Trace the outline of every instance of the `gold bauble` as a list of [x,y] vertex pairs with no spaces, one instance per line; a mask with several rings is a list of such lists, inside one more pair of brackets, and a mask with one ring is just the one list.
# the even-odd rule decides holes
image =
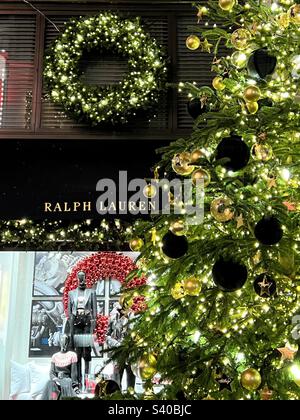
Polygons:
[[186,46],[188,49],[193,51],[198,49],[200,47],[201,43],[200,39],[195,35],[190,35],[186,40]]
[[188,230],[186,225],[184,221],[182,220],[179,220],[172,222],[170,226],[170,231],[174,234],[178,236],[182,236],[186,234]]
[[247,109],[250,114],[254,114],[258,111],[259,107],[259,106],[258,102],[247,102],[246,105]]
[[183,286],[185,291],[187,295],[192,296],[197,296],[200,294],[201,290],[201,283],[199,278],[195,277],[191,277],[186,279],[183,281]]
[[290,22],[289,15],[286,13],[282,13],[278,16],[277,21],[278,25],[281,29],[285,29],[289,26]]
[[150,184],[149,184],[145,186],[143,190],[143,195],[147,198],[153,198],[155,197],[157,193],[157,189],[154,185]]
[[231,56],[231,61],[234,67],[235,65],[235,67],[240,69],[244,67],[245,67],[246,63],[247,63],[248,57],[244,52],[240,51],[235,51]]
[[262,143],[256,143],[252,146],[251,150],[251,154],[255,160],[264,161],[268,161],[272,158],[273,154],[272,146],[266,143],[260,144]]
[[249,368],[242,373],[241,378],[241,385],[246,389],[249,391],[254,391],[260,387],[262,379],[260,374],[257,370],[253,368]]
[[234,31],[231,36],[231,42],[236,49],[241,50],[245,50],[248,46],[248,44],[252,37],[250,31],[246,29],[241,28]]
[[233,219],[234,215],[234,210],[232,210],[231,206],[233,203],[231,199],[227,197],[218,197],[212,201],[210,209],[212,216],[219,222],[226,222]]
[[212,83],[212,87],[213,86],[215,90],[220,91],[224,90],[225,89],[225,85],[223,81],[223,78],[219,76],[217,76],[213,79]]
[[171,293],[172,297],[176,300],[182,299],[186,294],[186,293],[184,289],[183,283],[179,282],[177,283],[176,283],[174,287],[171,289]]
[[131,251],[135,252],[140,251],[140,250],[144,245],[144,241],[140,238],[134,238],[129,241],[129,246],[131,250]]
[[260,91],[259,87],[258,87],[254,85],[249,85],[244,91],[243,96],[246,102],[256,102],[260,99],[261,95],[261,91]]
[[210,173],[204,169],[202,168],[198,168],[200,169],[197,169],[193,172],[192,177],[193,184],[196,185],[197,181],[199,180],[203,180],[203,184],[206,188],[209,184],[211,180]]
[[147,380],[152,378],[156,373],[156,367],[157,361],[155,356],[151,354],[149,354],[140,359],[138,364],[139,370],[139,375],[143,380]]
[[289,18],[291,22],[297,25],[300,25],[300,4],[294,4],[289,10]]
[[235,4],[235,0],[219,0],[219,6],[222,10],[227,11],[231,11],[233,8]]
[[194,163],[196,162],[201,158],[205,156],[203,152],[201,150],[197,149],[198,150],[194,150],[191,154],[191,162]]
[[172,167],[175,173],[185,176],[189,175],[194,171],[194,167],[191,163],[191,154],[187,152],[183,152],[175,155],[172,160]]

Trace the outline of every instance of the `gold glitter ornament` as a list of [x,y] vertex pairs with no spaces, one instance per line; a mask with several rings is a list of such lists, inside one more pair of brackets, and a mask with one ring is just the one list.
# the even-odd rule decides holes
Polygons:
[[200,279],[196,277],[192,277],[185,279],[183,282],[183,288],[187,295],[192,296],[197,296],[200,294],[202,286],[201,285]]
[[231,206],[233,203],[231,199],[227,197],[218,197],[212,201],[210,209],[212,216],[219,222],[226,222],[232,220],[234,216],[234,210],[232,210]]
[[241,28],[234,31],[231,36],[231,42],[234,47],[239,50],[245,50],[248,46],[250,39],[251,41],[252,36],[249,30]]
[[262,143],[256,143],[252,146],[251,150],[251,154],[254,159],[259,161],[263,161],[265,162],[270,160],[273,156],[273,151],[271,145],[270,145],[266,143],[260,144]]
[[176,300],[182,299],[186,294],[184,287],[182,282],[177,282],[174,287],[171,289],[171,293],[172,297]]
[[194,171],[194,167],[191,163],[191,154],[187,152],[183,152],[175,155],[172,160],[172,168],[174,172],[180,175],[185,176],[189,175]]

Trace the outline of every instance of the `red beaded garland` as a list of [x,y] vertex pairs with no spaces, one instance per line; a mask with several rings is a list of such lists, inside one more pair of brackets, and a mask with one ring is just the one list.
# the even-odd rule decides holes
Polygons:
[[96,339],[99,344],[102,345],[105,343],[108,329],[109,317],[107,316],[99,315],[97,316],[95,333],[96,335]]
[[[87,288],[91,288],[99,281],[107,280],[111,279],[118,280],[126,289],[130,289],[142,286],[146,284],[147,280],[145,276],[133,278],[126,283],[126,279],[131,272],[138,269],[135,263],[130,257],[114,252],[98,252],[86,257],[78,262],[67,278],[65,284],[63,299],[65,312],[67,315],[68,303],[68,295],[70,291],[76,289],[78,286],[77,272],[84,271],[86,275]],[[104,344],[108,326],[108,318],[98,314],[95,332],[99,344]],[[137,305],[134,300],[133,306]]]
[[133,306],[132,304],[131,309],[134,313],[138,313],[143,312],[147,309],[147,305],[145,296],[139,295],[141,296],[134,297],[133,300]]

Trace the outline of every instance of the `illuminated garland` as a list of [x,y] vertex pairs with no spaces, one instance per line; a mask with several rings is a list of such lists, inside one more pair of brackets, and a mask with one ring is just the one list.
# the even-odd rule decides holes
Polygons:
[[[53,101],[63,106],[65,111],[77,120],[83,120],[94,126],[104,122],[113,124],[126,123],[131,117],[135,116],[137,111],[147,109],[157,101],[165,79],[166,70],[165,62],[156,41],[149,36],[140,25],[139,19],[122,19],[117,14],[108,12],[92,17],[86,17],[79,20],[72,19],[62,34],[54,43],[46,57],[45,71],[44,75]],[[111,52],[128,60],[128,73],[121,82],[113,86],[103,87],[89,86],[82,82],[79,64],[84,52],[89,52],[96,49]]]
[[47,220],[39,222],[27,219],[20,220],[0,221],[0,241],[3,248],[18,247],[17,248],[51,250],[55,249],[90,250],[124,250],[125,234],[129,229],[117,219],[109,222],[106,220],[89,220],[68,222],[66,221],[51,221]]
[[[136,276],[127,281],[128,276],[138,268],[132,259],[121,254],[110,252],[99,252],[80,260],[76,266],[72,270],[66,280],[63,299],[65,311],[67,314],[68,304],[68,296],[70,291],[76,289],[78,285],[77,273],[81,271],[85,271],[87,287],[91,288],[99,281],[111,279],[117,280],[127,289],[133,289],[145,285],[147,281],[144,276],[140,277]],[[104,344],[108,327],[108,318],[98,314],[95,332],[99,344]],[[142,310],[140,303],[142,302],[145,307],[144,298],[141,296],[134,300],[131,310],[135,312]]]

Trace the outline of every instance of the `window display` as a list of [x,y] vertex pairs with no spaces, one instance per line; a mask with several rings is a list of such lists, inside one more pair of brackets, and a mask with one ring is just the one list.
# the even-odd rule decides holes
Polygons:
[[[71,355],[72,363],[76,365],[76,373],[77,383],[80,393],[94,390],[96,386],[96,376],[108,362],[110,354],[103,351],[113,345],[107,341],[108,337],[116,337],[119,333],[119,326],[116,320],[116,310],[121,294],[121,283],[129,272],[136,267],[134,262],[139,254],[133,252],[115,253],[74,252],[70,251],[58,252],[0,252],[0,288],[4,291],[3,279],[7,280],[5,284],[6,293],[0,297],[7,298],[18,285],[18,293],[11,296],[10,305],[5,308],[1,298],[0,319],[3,324],[1,342],[5,344],[8,358],[22,367],[11,376],[9,370],[9,362],[0,376],[0,381],[11,379],[12,394],[18,399],[33,398],[29,390],[22,393],[13,390],[19,380],[18,376],[22,372],[34,370],[36,379],[40,383],[37,398],[57,399],[67,395],[74,396],[74,387],[63,372],[59,374],[57,366],[69,369],[70,363],[61,365],[62,339],[66,334],[69,341],[66,354]],[[99,376],[118,382],[121,388],[123,372],[117,366],[109,364]],[[9,333],[12,327],[24,332],[19,338],[16,352],[16,343]],[[94,277],[95,271],[91,270],[93,261],[99,277],[98,282]],[[63,380],[60,387],[53,379],[56,375]],[[83,273],[82,266],[89,267]],[[82,358],[86,365],[78,363]],[[21,293],[21,286],[26,293]],[[136,381],[134,377],[130,384]],[[66,286],[69,290],[66,295]],[[111,277],[114,272],[115,278]],[[77,279],[77,283],[72,282]]]

